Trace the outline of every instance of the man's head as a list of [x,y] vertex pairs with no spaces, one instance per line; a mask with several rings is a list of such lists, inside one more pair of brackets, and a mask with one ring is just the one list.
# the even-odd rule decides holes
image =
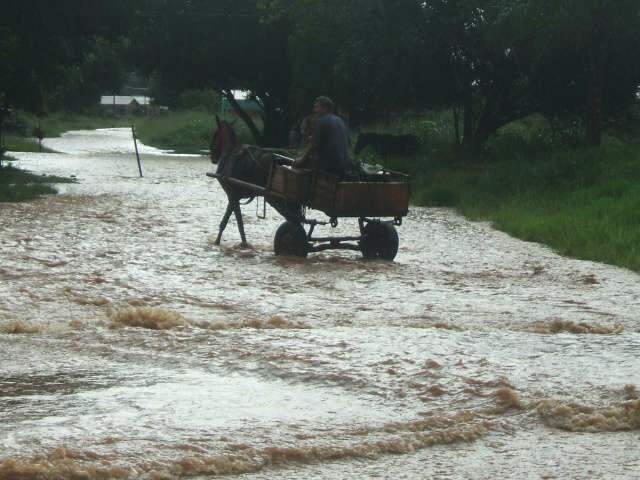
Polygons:
[[319,115],[321,115],[333,112],[334,104],[332,100],[328,97],[324,96],[320,96],[315,99],[314,103],[313,112]]

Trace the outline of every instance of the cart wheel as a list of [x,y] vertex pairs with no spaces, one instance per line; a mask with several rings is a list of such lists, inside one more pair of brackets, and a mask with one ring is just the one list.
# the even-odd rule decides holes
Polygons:
[[388,223],[374,222],[369,222],[363,229],[362,234],[362,238],[360,242],[360,248],[364,258],[371,259],[378,258],[391,261],[395,258],[398,250],[399,240],[397,232],[394,226]]
[[276,255],[306,257],[308,253],[307,235],[304,229],[300,223],[289,221],[282,223],[276,232],[274,240],[274,250]]

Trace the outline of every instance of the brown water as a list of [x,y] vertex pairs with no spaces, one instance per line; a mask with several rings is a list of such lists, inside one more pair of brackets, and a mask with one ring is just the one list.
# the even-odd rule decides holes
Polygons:
[[[45,143],[62,154],[17,154],[19,165],[37,172],[77,176],[79,184],[60,186],[61,195],[23,204],[0,204],[0,479],[117,478],[159,479],[221,475],[240,479],[305,478],[640,478],[640,404],[635,387],[640,385],[640,276],[618,268],[561,258],[543,246],[517,241],[483,223],[471,223],[449,210],[414,208],[400,231],[401,247],[396,263],[362,261],[355,252],[326,252],[304,260],[275,258],[271,239],[281,219],[271,210],[266,220],[255,219],[255,206],[244,207],[251,249],[241,249],[235,224],[231,223],[220,248],[211,244],[226,201],[218,186],[203,174],[211,168],[206,158],[169,155],[143,147],[144,179],[139,179],[127,130],[70,133]],[[338,231],[353,234],[358,226],[345,220]]]

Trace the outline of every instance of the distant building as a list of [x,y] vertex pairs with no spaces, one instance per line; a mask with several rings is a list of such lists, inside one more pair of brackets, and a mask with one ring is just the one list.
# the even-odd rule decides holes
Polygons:
[[106,95],[101,97],[101,106],[106,110],[110,110],[114,113],[120,115],[142,114],[146,113],[150,107],[149,97],[143,96]]

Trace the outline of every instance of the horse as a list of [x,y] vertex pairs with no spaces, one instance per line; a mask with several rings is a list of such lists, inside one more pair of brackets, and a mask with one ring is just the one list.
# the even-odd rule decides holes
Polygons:
[[214,245],[220,245],[222,235],[233,212],[235,216],[243,247],[248,245],[245,234],[240,202],[245,199],[250,201],[259,194],[230,181],[231,178],[262,187],[266,186],[272,162],[272,154],[254,146],[240,144],[232,123],[219,119],[216,115],[217,130],[211,135],[210,144],[210,155],[212,163],[217,164],[216,176],[228,199],[228,205],[219,227],[219,231]]

